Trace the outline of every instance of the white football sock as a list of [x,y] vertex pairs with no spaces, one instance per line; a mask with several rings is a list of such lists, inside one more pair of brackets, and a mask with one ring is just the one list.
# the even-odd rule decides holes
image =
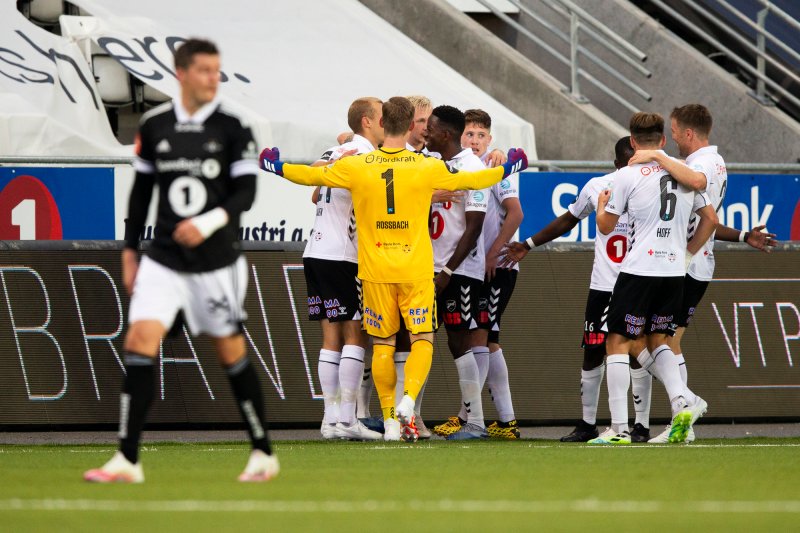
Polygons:
[[508,371],[502,348],[490,354],[489,361],[489,369],[487,380],[497,412],[501,422],[507,422],[515,420],[513,405],[510,390]]
[[489,369],[490,354],[488,346],[474,346],[471,348],[479,371],[479,384],[482,391],[485,385]]
[[596,424],[596,416],[599,400],[600,388],[605,371],[605,367],[603,364],[589,371],[581,370],[581,400],[583,408],[583,420],[587,423],[592,425]]
[[395,352],[394,357],[394,362],[397,378],[395,392],[395,402],[397,406],[405,394],[404,385],[404,381],[405,371],[404,373],[405,364],[411,352]]
[[684,357],[682,353],[678,354],[675,354],[678,362],[681,378],[684,384],[688,386],[688,374],[686,364]]
[[682,409],[686,403],[686,387],[681,379],[677,359],[671,350],[668,345],[664,344],[657,347],[652,354],[644,350],[637,358],[643,368],[648,369],[658,380],[662,382],[666,390],[672,406],[673,414]]
[[484,427],[484,422],[481,398],[481,390],[479,384],[479,371],[473,353],[468,350],[465,354],[455,360],[456,367],[459,375],[459,383],[462,399],[462,404],[466,412],[468,422]]
[[634,402],[635,416],[636,414],[635,422],[640,424],[649,429],[649,418],[651,401],[652,383],[652,375],[643,368],[634,369],[630,368],[630,375],[632,386],[632,393]]
[[350,425],[356,422],[356,411],[357,397],[364,371],[364,359],[365,351],[362,347],[355,345],[345,345],[342,350],[339,369],[340,394],[341,398],[339,410],[339,422]]
[[415,401],[415,413],[417,417],[421,417],[421,407],[424,394],[427,383],[427,377],[426,380],[419,392]]
[[370,402],[374,385],[371,374],[371,368],[366,365],[366,362],[357,398],[357,418],[371,418],[370,407]]
[[339,368],[341,353],[334,351],[321,348],[320,352],[318,366],[318,376],[322,391],[324,403],[324,412],[323,423],[334,424],[338,421],[339,413],[340,390],[339,383]]
[[606,359],[606,378],[608,393],[608,398],[611,415],[611,427],[615,432],[620,433],[624,431],[628,431],[628,399],[627,395],[630,382],[630,377],[629,360],[628,355],[620,354],[608,355]]

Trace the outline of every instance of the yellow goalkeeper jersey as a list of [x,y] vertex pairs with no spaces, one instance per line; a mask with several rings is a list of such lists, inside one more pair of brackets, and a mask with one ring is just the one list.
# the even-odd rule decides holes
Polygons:
[[379,149],[368,153],[347,157],[325,167],[310,167],[303,165],[283,164],[284,178],[295,183],[309,185],[321,185],[349,189],[352,193],[357,228],[359,276],[362,280],[379,283],[404,283],[432,279],[434,274],[433,251],[428,229],[428,219],[432,194],[435,189],[457,190],[486,188],[503,179],[504,170],[502,166],[475,172],[459,172],[448,167],[443,161],[402,149]]

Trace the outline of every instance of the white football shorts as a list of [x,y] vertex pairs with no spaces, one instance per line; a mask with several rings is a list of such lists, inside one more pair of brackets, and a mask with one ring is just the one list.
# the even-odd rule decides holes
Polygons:
[[135,281],[129,309],[129,323],[145,320],[157,320],[169,331],[181,309],[192,336],[205,333],[212,337],[227,337],[241,331],[240,326],[246,319],[246,313],[243,306],[248,280],[247,263],[243,255],[231,265],[212,271],[197,273],[175,271],[145,256],[141,260]]

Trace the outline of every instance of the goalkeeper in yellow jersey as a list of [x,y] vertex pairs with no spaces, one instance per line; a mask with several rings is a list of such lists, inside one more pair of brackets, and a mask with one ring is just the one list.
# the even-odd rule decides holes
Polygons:
[[[278,148],[264,149],[260,157],[261,168],[299,184],[345,188],[351,191],[357,223],[359,277],[362,281],[362,318],[365,329],[374,341],[372,370],[384,417],[385,440],[415,441],[418,437],[414,419],[414,401],[426,379],[431,365],[436,315],[432,246],[428,230],[428,219],[431,195],[435,189],[458,190],[487,188],[511,174],[527,168],[527,157],[521,149],[510,149],[508,161],[504,165],[475,172],[458,172],[439,160],[406,150],[406,141],[412,125],[415,107],[404,97],[394,97],[383,103],[382,124],[386,137],[382,149],[341,159],[326,167],[285,164],[279,160]],[[412,349],[405,366],[405,394],[395,410],[395,392],[396,374],[393,360],[395,339],[402,318],[410,334]]]

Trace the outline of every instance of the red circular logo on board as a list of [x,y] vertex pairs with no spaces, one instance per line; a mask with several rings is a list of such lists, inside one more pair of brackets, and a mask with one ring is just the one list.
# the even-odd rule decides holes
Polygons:
[[52,195],[44,183],[35,177],[27,175],[22,175],[11,180],[0,192],[0,239],[7,240],[62,240],[62,223],[57,205]]
[[798,201],[795,208],[792,219],[790,227],[790,240],[800,240],[800,201]]

